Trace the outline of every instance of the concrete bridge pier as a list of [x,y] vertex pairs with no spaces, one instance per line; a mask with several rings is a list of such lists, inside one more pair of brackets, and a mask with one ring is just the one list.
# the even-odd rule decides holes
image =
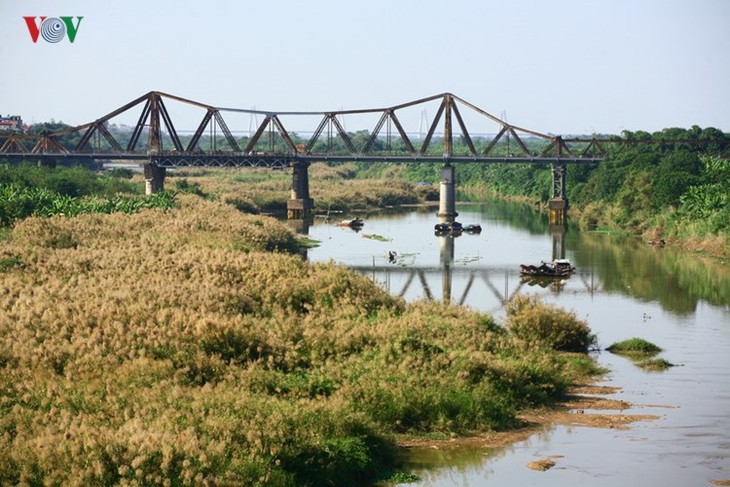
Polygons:
[[455,168],[448,163],[441,169],[440,195],[439,210],[437,216],[441,218],[452,218],[458,216],[458,214],[455,209]]
[[564,225],[567,221],[568,201],[565,192],[565,177],[566,165],[563,163],[554,163],[552,166],[552,178],[553,182],[552,193],[552,197],[549,202],[549,221],[550,225]]
[[164,190],[164,182],[166,174],[166,168],[153,163],[145,163],[143,167],[145,180],[145,194],[150,195]]
[[311,211],[314,207],[314,200],[310,197],[309,192],[308,172],[309,162],[303,161],[294,161],[291,163],[292,171],[292,185],[290,193],[290,198],[287,202],[287,215],[288,219],[303,219],[311,214]]

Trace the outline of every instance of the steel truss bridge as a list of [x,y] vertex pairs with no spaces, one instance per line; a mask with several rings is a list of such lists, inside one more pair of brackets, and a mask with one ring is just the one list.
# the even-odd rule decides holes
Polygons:
[[[503,163],[595,163],[605,158],[609,147],[638,142],[614,138],[565,138],[519,127],[497,117],[451,93],[445,93],[385,108],[315,112],[280,112],[217,107],[153,90],[92,122],[58,131],[36,134],[0,133],[0,159],[19,160],[139,160],[162,167],[209,166],[232,167],[250,166],[287,167],[296,161],[313,162],[317,161],[422,162],[445,163],[462,162]],[[194,130],[182,131],[177,128],[184,122],[174,109],[176,105],[198,112],[187,119],[201,117]],[[406,131],[403,119],[420,111],[423,132]],[[138,121],[123,133],[111,128],[118,116],[127,117],[133,114]],[[346,131],[345,118],[350,122],[358,117],[367,118],[373,125],[360,127],[360,134]],[[303,139],[287,127],[296,125],[311,136]],[[435,113],[427,118],[428,107]],[[248,137],[234,136],[244,132]]]
[[[549,163],[552,171],[552,198],[550,202],[550,222],[557,224],[565,221],[567,208],[565,181],[566,163],[596,163],[601,161],[612,147],[645,142],[615,138],[563,138],[512,125],[455,95],[445,93],[385,108],[315,112],[266,111],[218,107],[153,90],[92,122],[58,131],[36,134],[0,133],[0,160],[35,160],[41,165],[55,165],[58,161],[103,160],[140,161],[144,167],[146,192],[150,194],[164,189],[166,169],[180,167],[253,167],[292,168],[292,187],[287,206],[288,217],[297,219],[308,215],[315,206],[309,194],[308,166],[313,162],[426,162],[444,164],[441,174],[439,217],[456,217],[454,193],[455,175],[453,163]],[[180,116],[179,108],[196,111],[199,122],[189,136],[177,128],[191,117]],[[420,111],[426,132],[406,132],[404,119]],[[128,112],[136,114],[137,122],[125,130],[110,126],[119,118],[129,117]],[[650,141],[654,143],[712,143],[723,151],[727,150],[727,139],[716,141]],[[345,117],[349,120],[365,118],[371,121],[358,126],[366,128],[354,132],[345,130]],[[234,136],[247,132],[241,127],[247,116],[249,120],[248,136]],[[312,136],[303,138],[290,128],[295,126]],[[427,115],[428,106],[434,111],[431,119]]]

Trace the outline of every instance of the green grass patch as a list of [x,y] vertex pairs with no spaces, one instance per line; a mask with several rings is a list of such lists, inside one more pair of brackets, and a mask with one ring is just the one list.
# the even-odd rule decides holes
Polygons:
[[374,234],[363,234],[362,237],[365,238],[372,240],[383,242],[388,242],[392,240],[392,239],[380,235]]
[[640,367],[645,370],[655,372],[661,372],[666,370],[675,365],[662,358],[656,358],[654,359],[650,359],[637,362],[636,365]]
[[641,338],[635,337],[619,342],[617,342],[609,346],[606,350],[612,353],[630,355],[651,355],[656,354],[662,351],[661,347]]
[[597,362],[589,356],[585,354],[573,353],[566,353],[561,356],[561,360],[564,362],[566,371],[577,377],[596,377],[601,376],[607,373],[609,369],[599,366]]
[[300,236],[297,239],[300,246],[305,249],[315,248],[319,246],[320,245],[320,241],[308,237],[304,237]]
[[174,207],[176,194],[164,191],[148,196],[125,195],[121,194],[109,197],[91,195],[77,196],[71,196],[44,188],[26,187],[11,184],[4,186],[0,186],[0,226],[11,226],[17,221],[32,216],[40,216],[44,217],[59,216],[74,217],[82,214],[95,213],[104,213],[108,214],[120,212],[129,214],[138,212],[143,209],[156,208],[163,208],[168,209]]
[[16,256],[7,256],[5,257],[0,257],[0,272],[4,272],[16,267],[22,267],[23,263],[22,259]]

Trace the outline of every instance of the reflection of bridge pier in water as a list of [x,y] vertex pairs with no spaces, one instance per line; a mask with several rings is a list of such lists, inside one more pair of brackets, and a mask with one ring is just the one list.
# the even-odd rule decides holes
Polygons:
[[[419,286],[422,292],[417,298],[431,300],[438,299],[438,283],[440,278],[441,290],[440,297],[443,302],[464,305],[478,300],[478,304],[472,304],[477,308],[497,311],[512,300],[515,296],[529,288],[531,292],[555,294],[559,294],[565,289],[566,279],[545,279],[533,281],[523,279],[517,266],[467,264],[461,265],[455,259],[456,239],[470,237],[447,235],[436,235],[439,247],[439,264],[431,266],[410,266],[403,263],[387,263],[385,256],[379,265],[375,257],[372,266],[350,266],[350,268],[370,277],[390,292],[400,297],[412,296]],[[566,258],[565,236],[567,227],[563,225],[550,226],[549,233],[553,259]],[[576,284],[572,286],[570,292],[576,294],[593,294],[597,288],[592,276],[576,273],[570,281]],[[414,290],[414,282],[419,282]],[[440,218],[442,222],[448,219]]]
[[310,216],[300,219],[286,219],[286,226],[296,234],[305,236],[309,235],[309,227],[313,224],[314,218]]
[[455,237],[450,235],[440,235],[436,237],[439,239],[440,256],[440,260],[442,268],[442,298],[445,303],[450,303],[451,299],[452,285],[452,266],[454,259],[454,255]]
[[552,243],[552,260],[565,259],[565,243],[566,225],[561,224],[559,225],[550,225],[549,229],[551,237]]
[[[395,265],[351,266],[350,268],[370,277],[373,281],[382,285],[390,292],[400,297],[405,297],[412,288],[414,281],[418,281],[423,292],[422,297],[430,301],[437,299],[434,295],[433,280],[436,274],[440,276],[442,289],[441,298],[442,302],[464,305],[480,281],[484,284],[490,295],[497,299],[497,309],[510,301],[522,290],[524,284],[520,282],[519,271],[501,267],[483,267],[475,268],[456,266],[451,262],[445,262],[437,267],[402,267]],[[463,280],[465,284],[458,298],[454,298],[453,283],[456,276],[457,281]],[[403,283],[399,290],[392,287],[398,276],[404,277]],[[449,247],[453,247],[454,239],[450,237],[438,237]],[[512,283],[517,283],[514,288],[510,289]],[[503,282],[504,289],[498,289]]]

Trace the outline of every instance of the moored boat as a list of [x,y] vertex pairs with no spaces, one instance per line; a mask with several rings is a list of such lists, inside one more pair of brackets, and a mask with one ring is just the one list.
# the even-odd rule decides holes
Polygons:
[[547,277],[568,277],[575,269],[568,259],[557,259],[550,263],[542,262],[538,265],[520,265],[520,273],[524,276]]
[[553,261],[553,265],[558,269],[564,271],[566,270],[571,273],[575,271],[575,267],[574,267],[569,259],[556,259]]
[[364,221],[358,217],[354,217],[356,218],[342,220],[336,224],[339,226],[354,228],[360,229],[364,225]]
[[462,224],[458,222],[448,222],[444,223],[439,223],[434,226],[434,230],[436,235],[445,235],[449,234],[456,235],[460,235],[463,230]]

